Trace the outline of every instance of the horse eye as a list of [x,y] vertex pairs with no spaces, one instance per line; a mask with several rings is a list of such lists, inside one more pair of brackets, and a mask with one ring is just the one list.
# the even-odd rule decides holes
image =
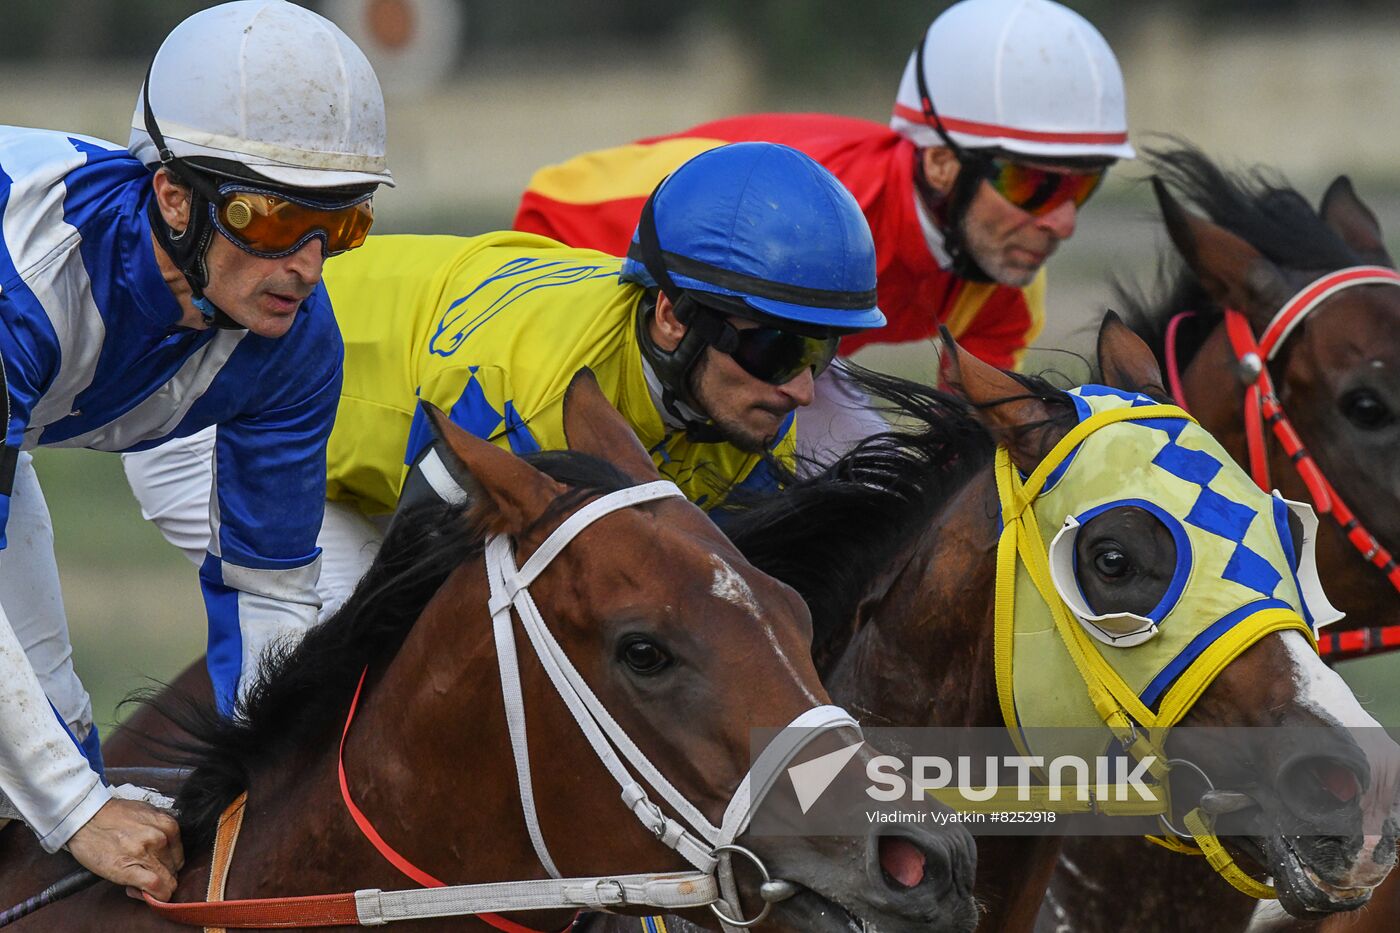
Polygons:
[[654,675],[669,666],[671,662],[670,656],[655,643],[644,638],[635,638],[625,642],[619,649],[620,659],[635,673],[642,675]]
[[1339,404],[1345,417],[1358,427],[1367,430],[1376,430],[1394,421],[1394,415],[1388,406],[1371,389],[1359,389],[1345,395]]
[[1127,555],[1118,549],[1109,549],[1096,554],[1094,558],[1095,569],[1103,576],[1111,578],[1117,578],[1126,574],[1131,567],[1131,562]]

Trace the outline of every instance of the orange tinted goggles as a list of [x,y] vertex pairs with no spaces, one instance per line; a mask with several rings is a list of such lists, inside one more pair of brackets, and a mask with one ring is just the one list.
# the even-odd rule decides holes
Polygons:
[[1107,171],[1107,167],[1089,171],[1071,171],[1040,168],[1001,158],[989,159],[987,174],[988,183],[1011,204],[1035,216],[1044,216],[1066,202],[1073,202],[1076,208],[1082,206],[1099,187]]
[[335,255],[362,245],[373,223],[372,193],[342,204],[330,206],[257,189],[234,185],[220,187],[221,203],[211,208],[215,225],[224,236],[249,253],[265,258],[278,258],[295,252],[313,238],[321,237],[325,255]]

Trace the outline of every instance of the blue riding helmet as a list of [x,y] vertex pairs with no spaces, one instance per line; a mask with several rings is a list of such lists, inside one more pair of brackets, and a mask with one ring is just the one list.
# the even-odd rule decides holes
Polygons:
[[622,279],[661,289],[674,301],[685,291],[718,295],[722,304],[746,306],[761,316],[841,333],[884,326],[886,320],[876,303],[876,256],[870,229],[854,197],[831,173],[807,155],[781,144],[745,142],[718,147],[691,158],[663,181],[649,198],[623,264]]

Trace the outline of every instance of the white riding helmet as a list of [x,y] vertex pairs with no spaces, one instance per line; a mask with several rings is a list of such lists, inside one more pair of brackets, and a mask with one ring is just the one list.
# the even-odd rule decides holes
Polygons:
[[[1117,60],[1102,35],[1082,16],[1051,0],[963,0],[943,12],[930,26],[922,44],[923,75],[932,108],[955,144],[968,149],[992,147],[1019,154],[1049,158],[1134,158],[1135,152],[1128,140],[1122,75]],[[921,55],[917,49],[904,70],[890,126],[920,148],[946,145],[927,115],[915,69]]]
[[[233,162],[280,186],[307,190],[394,183],[386,164],[385,108],[378,80],[361,50],[333,22],[285,0],[235,0],[195,13],[176,26],[159,48],[148,75],[150,107],[160,133],[174,158]],[[146,128],[147,89],[144,84],[132,117],[129,151],[153,168],[163,159]]]

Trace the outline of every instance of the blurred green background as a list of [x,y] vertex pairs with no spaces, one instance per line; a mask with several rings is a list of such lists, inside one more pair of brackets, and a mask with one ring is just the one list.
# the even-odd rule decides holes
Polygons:
[[[945,2],[817,0],[531,0],[321,0],[304,4],[334,19],[366,49],[384,86],[389,116],[390,162],[400,186],[377,197],[377,232],[476,233],[509,225],[517,197],[535,168],[586,150],[680,129],[711,118],[764,110],[819,110],[885,121],[906,56]],[[1400,6],[1386,0],[1142,0],[1069,0],[1102,29],[1124,66],[1131,134],[1140,147],[1154,131],[1181,134],[1232,166],[1265,163],[1280,169],[1314,202],[1334,175],[1349,172],[1388,230],[1400,230],[1400,68]],[[115,456],[79,451],[39,451],[35,458],[55,521],[59,558],[79,671],[92,692],[99,723],[112,724],[118,699],[150,678],[169,678],[202,652],[205,622],[193,567],[140,518]],[[0,123],[52,127],[124,142],[145,65],[167,31],[190,12],[212,4],[195,0],[5,0],[5,28],[0,31]],[[1111,302],[1110,277],[1145,280],[1154,274],[1163,238],[1137,164],[1120,166],[1082,216],[1078,233],[1050,263],[1049,322],[1029,367],[1081,374],[1079,361],[1052,348],[1084,351],[1102,309]],[[1400,658],[1345,664],[1346,675],[1383,721],[1400,725]],[[934,368],[926,346],[869,350],[859,361],[929,378]]]

